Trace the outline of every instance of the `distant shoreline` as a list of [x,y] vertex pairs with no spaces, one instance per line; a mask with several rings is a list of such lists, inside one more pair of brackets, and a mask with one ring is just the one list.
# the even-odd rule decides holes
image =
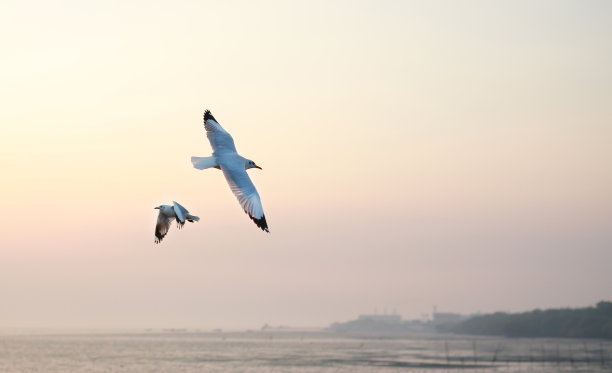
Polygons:
[[612,302],[606,301],[601,301],[594,307],[539,310],[521,313],[497,313],[478,316],[456,323],[443,324],[437,327],[437,331],[461,334],[530,338],[567,338],[612,339]]

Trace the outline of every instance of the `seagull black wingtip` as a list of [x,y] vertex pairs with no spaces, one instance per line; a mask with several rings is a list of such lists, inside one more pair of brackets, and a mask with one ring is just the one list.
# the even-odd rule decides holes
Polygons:
[[258,219],[251,216],[246,210],[245,212],[255,223],[259,228],[268,233],[270,233],[268,228],[266,220],[265,215]]
[[216,121],[216,120],[211,113],[210,110],[205,110],[204,117],[204,121],[206,121],[210,119]]

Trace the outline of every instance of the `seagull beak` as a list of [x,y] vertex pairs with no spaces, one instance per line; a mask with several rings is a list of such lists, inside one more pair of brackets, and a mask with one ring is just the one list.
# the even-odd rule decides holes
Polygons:
[[257,168],[261,170],[262,170],[262,168],[256,165],[255,164],[255,168]]
[[159,207],[154,207],[154,209],[159,209]]

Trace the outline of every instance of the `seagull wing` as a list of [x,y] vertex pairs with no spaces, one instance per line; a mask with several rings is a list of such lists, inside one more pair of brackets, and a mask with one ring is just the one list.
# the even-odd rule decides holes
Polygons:
[[172,218],[162,213],[161,209],[159,212],[155,229],[155,243],[160,243],[167,233],[169,229]]
[[255,223],[258,227],[267,232],[269,232],[260,197],[255,187],[244,168],[240,169],[244,166],[237,165],[237,167],[226,168],[222,166],[222,170],[229,185],[232,191],[238,200],[243,209]]
[[175,213],[176,217],[176,219],[179,229],[185,224],[186,216],[188,214],[188,210],[186,210],[183,206],[178,203],[174,201],[173,202],[173,209]]
[[210,112],[211,111],[206,110],[204,114],[204,125],[208,139],[213,149],[213,154],[216,154],[230,152],[236,152],[235,144],[231,135],[221,127],[219,123],[215,119]]

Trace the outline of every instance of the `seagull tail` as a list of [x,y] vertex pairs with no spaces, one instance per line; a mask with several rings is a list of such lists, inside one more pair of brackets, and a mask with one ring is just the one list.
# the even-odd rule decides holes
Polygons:
[[196,222],[200,220],[201,219],[197,216],[192,215],[188,214],[186,216],[186,220],[193,223],[195,220]]
[[219,168],[219,166],[214,156],[208,157],[200,157],[192,156],[191,159],[192,164],[194,168],[201,170],[216,167],[214,168]]

